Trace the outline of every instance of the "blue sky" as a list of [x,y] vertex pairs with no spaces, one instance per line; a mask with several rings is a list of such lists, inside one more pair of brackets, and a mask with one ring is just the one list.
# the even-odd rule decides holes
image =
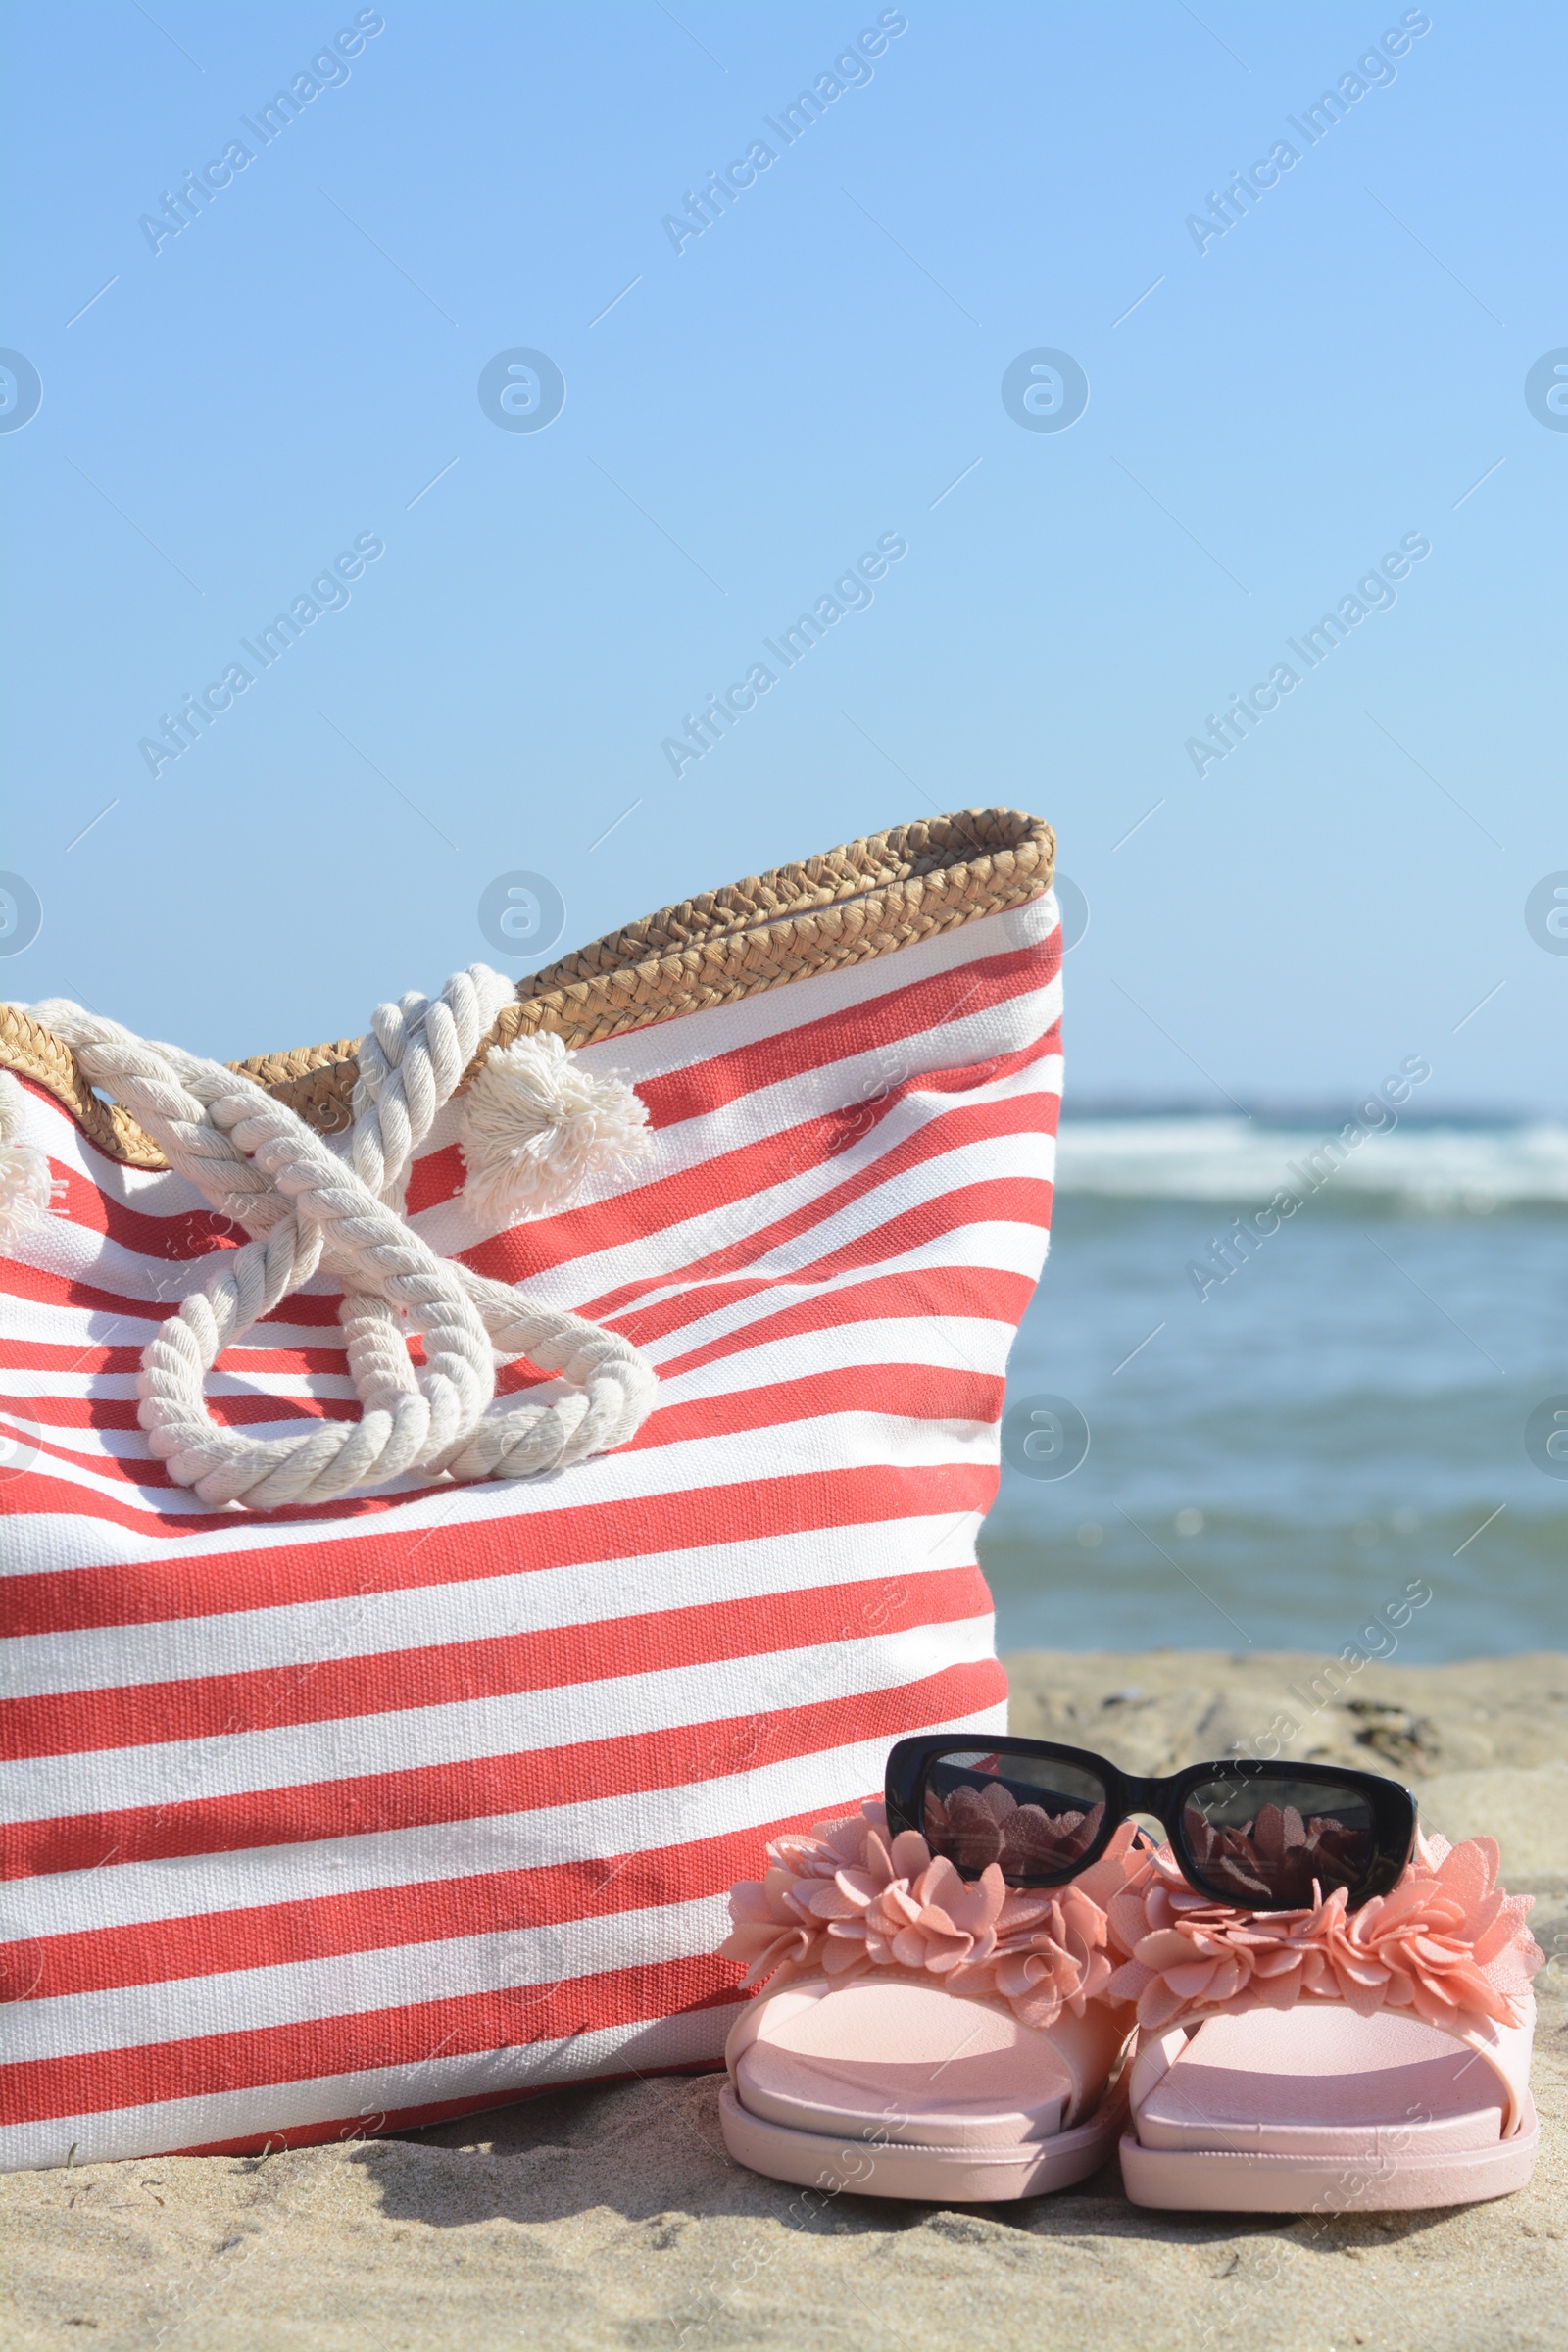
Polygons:
[[[1527,894],[1567,862],[1560,656],[1567,439],[1526,405],[1527,371],[1568,339],[1560,256],[1560,107],[1568,20],[1547,7],[912,6],[268,7],[89,5],[11,13],[5,158],[14,220],[0,341],[38,370],[42,405],[0,444],[10,540],[7,869],[37,892],[43,926],[0,970],[8,995],[74,994],[143,1029],[224,1056],[358,1031],[374,1002],[495,952],[477,910],[496,876],[539,872],[561,896],[566,947],[670,900],[933,809],[1005,801],[1050,816],[1092,919],[1069,963],[1069,1092],[1207,1100],[1348,1094],[1414,1053],[1433,1062],[1431,1102],[1563,1108],[1567,963],[1526,929]],[[1090,394],[1068,430],[1024,429],[1003,401],[1004,371],[1035,350],[1069,354]],[[547,356],[565,400],[544,430],[501,429],[478,396],[486,365],[518,349]],[[789,671],[763,646],[888,540],[907,547]],[[1311,668],[1288,648],[1411,539],[1430,547]],[[141,744],[237,662],[252,680],[155,778]],[[758,662],[777,679],[700,760],[663,746]],[[1221,760],[1187,746],[1282,662],[1299,677]],[[303,597],[325,608],[266,669],[242,645]],[[729,202],[698,235],[664,223],[732,163]],[[211,163],[206,203],[173,234],[164,199]],[[320,85],[264,143],[258,112],[301,77]],[[776,127],[801,91],[819,93],[808,127]],[[1256,164],[1248,209],[1210,203]]]

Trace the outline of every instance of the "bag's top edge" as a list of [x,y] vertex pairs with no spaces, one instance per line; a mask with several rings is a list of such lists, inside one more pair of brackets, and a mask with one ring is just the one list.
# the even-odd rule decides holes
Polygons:
[[[1050,887],[1054,865],[1055,836],[1042,819],[995,807],[918,820],[662,908],[525,977],[476,1053],[473,1068],[492,1046],[537,1030],[552,1030],[573,1049],[892,952],[981,916],[1026,903]],[[0,1004],[0,1064],[41,1084],[70,1111],[98,1150],[127,1165],[162,1169],[163,1154],[126,1112],[93,1094],[70,1048],[17,1006]],[[349,1124],[359,1041],[341,1040],[233,1063],[323,1132]]]

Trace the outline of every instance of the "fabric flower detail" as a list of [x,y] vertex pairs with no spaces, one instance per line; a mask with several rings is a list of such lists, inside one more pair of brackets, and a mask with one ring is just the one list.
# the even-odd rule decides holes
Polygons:
[[849,1820],[818,1823],[808,1837],[789,1836],[771,1843],[766,1877],[737,1886],[729,1898],[733,1929],[719,1955],[745,1962],[747,1986],[769,1982],[774,1989],[809,1975],[841,1983],[883,1969],[936,1982],[965,1997],[1004,2000],[1028,2025],[1047,2028],[1068,2007],[1077,2015],[1109,1985],[1118,1955],[1110,1952],[1103,1899],[1121,1883],[1136,1834],[1128,1827],[1117,1833],[1103,1860],[1067,1886],[1045,1890],[1009,1889],[994,1859],[969,1881],[913,1831],[891,1835],[882,1802],[873,1798]]
[[1081,2017],[1089,2000],[1104,1995],[1114,1974],[1115,1958],[1108,1950],[1108,1925],[1104,1909],[1083,1889],[1081,1880],[1056,1890],[1011,1893],[1004,1933],[998,1944],[995,1971],[997,1987],[1023,2023],[1041,2028],[1053,2024],[1064,2007]]
[[1261,1914],[1215,1902],[1188,1886],[1168,1845],[1150,1855],[1108,1905],[1110,1936],[1125,1958],[1110,1980],[1110,1994],[1136,2001],[1140,2027],[1154,2031],[1260,2007],[1287,2009],[1302,1998],[1339,2002],[1364,2015],[1386,2008],[1408,2011],[1434,2027],[1461,2036],[1486,2025],[1522,2023],[1532,1978],[1544,1957],[1524,1925],[1533,1897],[1508,1898],[1496,1886],[1499,1850],[1492,1838],[1472,1838],[1457,1846],[1418,1832],[1415,1852],[1395,1889],[1350,1913],[1343,1886],[1305,1908]]

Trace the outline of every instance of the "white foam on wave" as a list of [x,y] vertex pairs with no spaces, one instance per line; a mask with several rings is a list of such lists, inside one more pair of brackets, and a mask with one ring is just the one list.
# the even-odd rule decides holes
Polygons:
[[1371,1134],[1348,1149],[1341,1129],[1282,1126],[1259,1117],[1190,1115],[1071,1119],[1070,1109],[1064,1116],[1058,1144],[1057,1188],[1063,1195],[1265,1203],[1282,1190],[1296,1194],[1382,1196],[1427,1211],[1464,1210],[1479,1214],[1508,1204],[1568,1205],[1568,1127],[1547,1121],[1489,1127],[1403,1126]]

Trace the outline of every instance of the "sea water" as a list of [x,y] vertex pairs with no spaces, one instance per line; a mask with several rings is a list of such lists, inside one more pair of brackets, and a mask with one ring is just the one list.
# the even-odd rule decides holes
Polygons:
[[[1554,1123],[1409,1122],[1338,1154],[1322,1147],[1341,1130],[1333,1119],[1180,1116],[1076,1118],[1063,1115],[1051,1256],[1009,1360],[1004,1477],[979,1551],[997,1600],[999,1646],[1283,1648],[1337,1654],[1378,1617],[1409,1607],[1396,1654],[1416,1662],[1568,1645],[1568,1128]],[[1049,1436],[1022,1449],[1036,1411]]]

